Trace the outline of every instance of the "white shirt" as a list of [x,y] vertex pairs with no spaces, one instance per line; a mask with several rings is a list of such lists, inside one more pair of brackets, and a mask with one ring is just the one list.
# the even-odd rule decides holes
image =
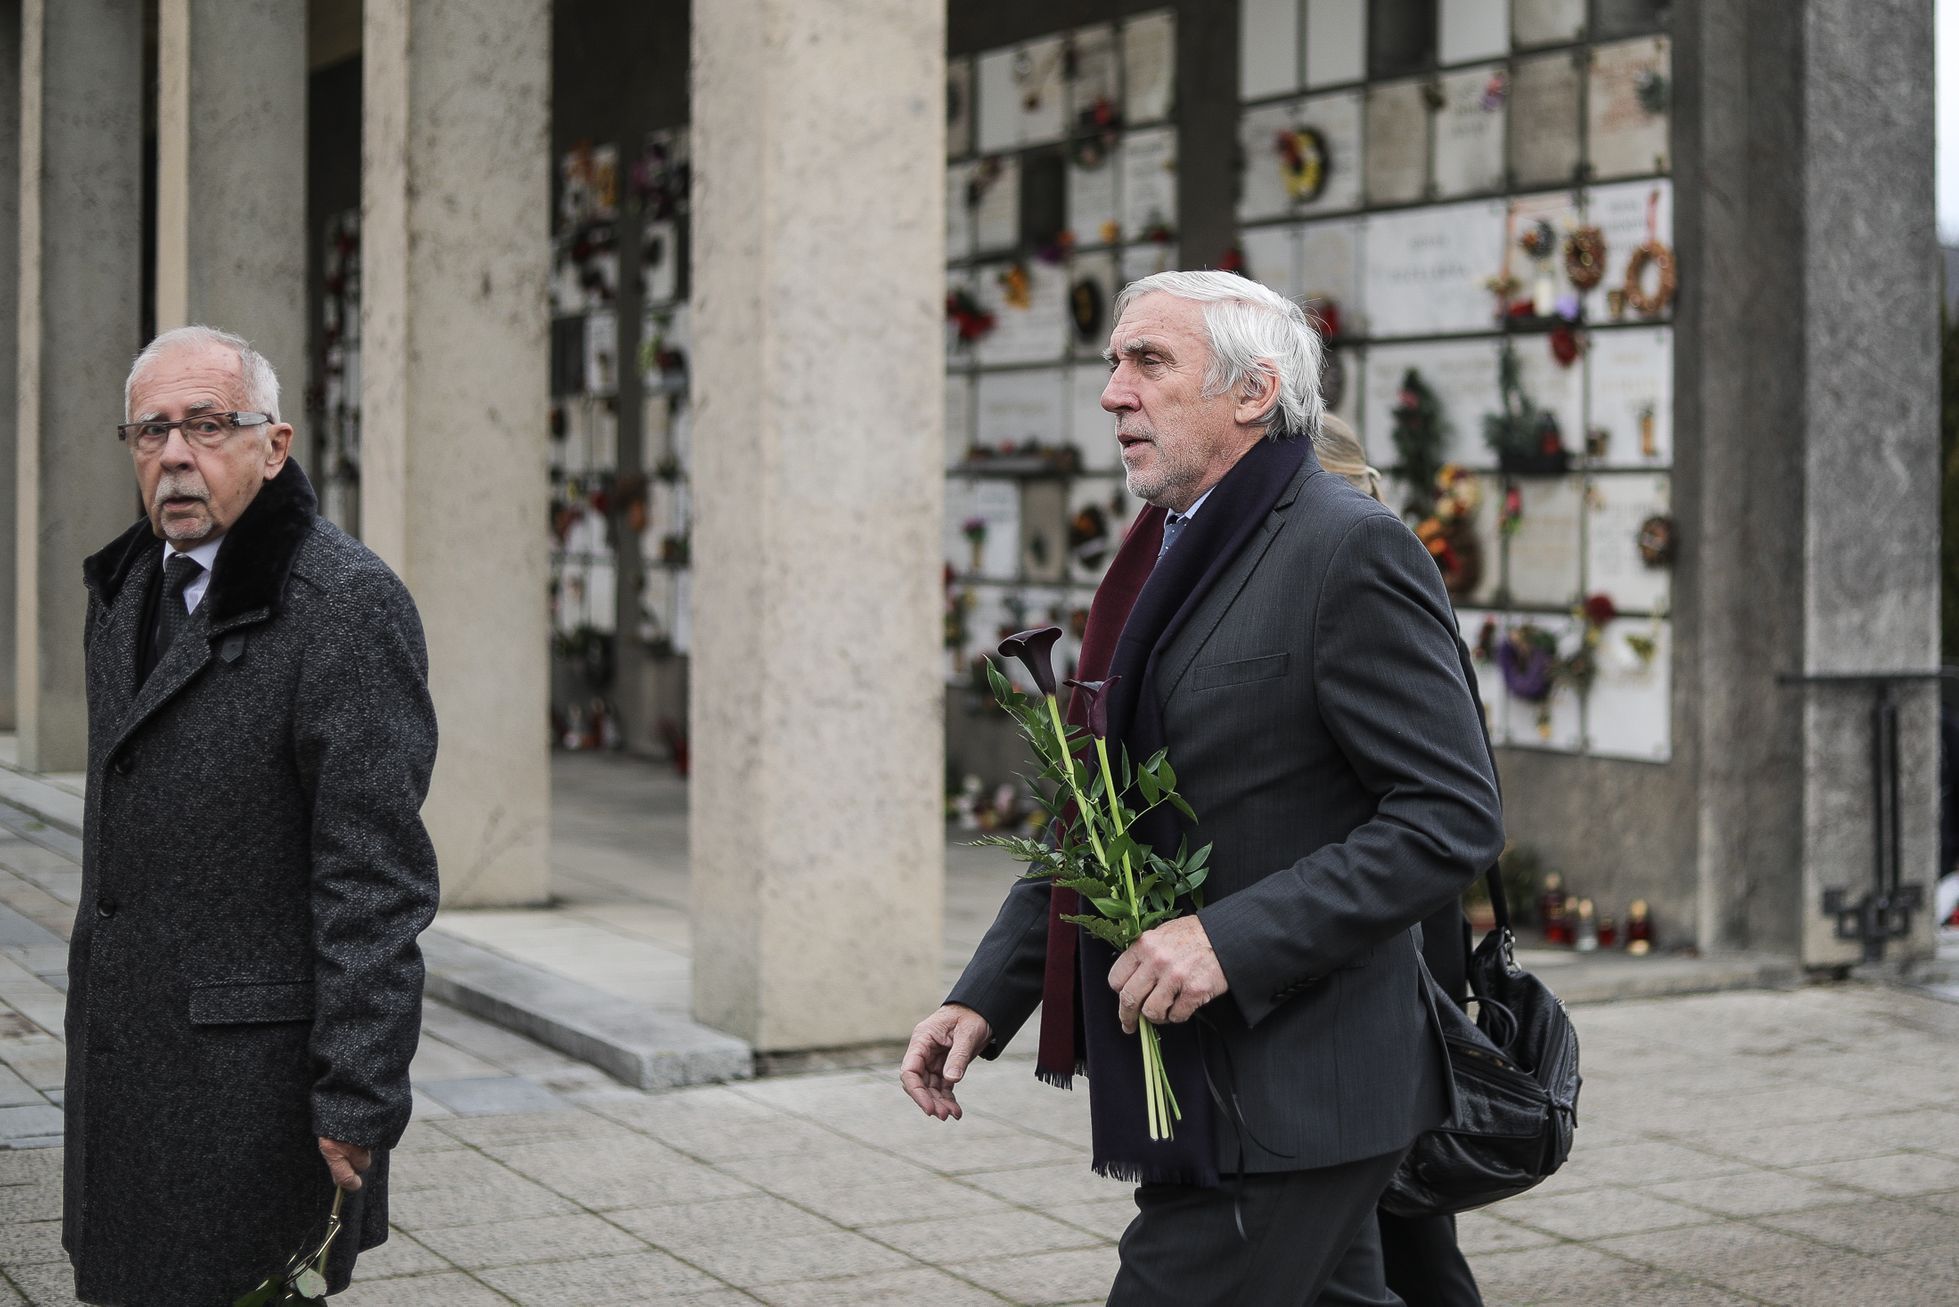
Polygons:
[[185,588],[183,596],[187,612],[194,612],[199,605],[209,585],[215,560],[222,543],[222,536],[204,541],[191,550],[179,550],[173,543],[165,542],[163,560],[166,564],[173,555],[185,554],[201,565],[202,569]]
[[1194,516],[1197,511],[1215,489],[1215,484],[1211,489],[1207,489],[1204,493],[1185,510],[1176,516],[1186,520]]

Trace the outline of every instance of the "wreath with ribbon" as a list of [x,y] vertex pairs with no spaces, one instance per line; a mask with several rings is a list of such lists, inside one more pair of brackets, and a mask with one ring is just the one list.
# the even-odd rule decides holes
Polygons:
[[1656,569],[1667,567],[1672,563],[1675,553],[1675,535],[1673,517],[1663,514],[1654,514],[1641,523],[1636,540],[1642,562],[1649,568]]
[[1599,284],[1605,273],[1606,244],[1602,230],[1596,226],[1580,226],[1568,234],[1563,245],[1564,263],[1567,277],[1573,286],[1581,291],[1588,291]]
[[[1671,250],[1663,243],[1650,238],[1635,250],[1628,264],[1624,286],[1625,299],[1630,306],[1643,315],[1650,317],[1661,314],[1673,300],[1677,287],[1676,264]],[[1649,266],[1657,270],[1657,284],[1650,295],[1645,288],[1645,276]]]
[[1296,127],[1277,132],[1274,144],[1281,161],[1281,168],[1288,196],[1295,203],[1309,203],[1320,197],[1326,186],[1331,166],[1331,155],[1325,136],[1313,127]]
[[1098,280],[1091,276],[1084,276],[1074,281],[1070,287],[1069,298],[1071,319],[1079,342],[1092,344],[1098,340],[1104,330],[1106,305],[1104,291]]

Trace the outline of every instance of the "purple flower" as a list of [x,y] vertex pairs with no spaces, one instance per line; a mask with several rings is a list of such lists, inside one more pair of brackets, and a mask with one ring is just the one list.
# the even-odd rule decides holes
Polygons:
[[1044,696],[1054,696],[1057,683],[1051,660],[1051,649],[1063,633],[1059,626],[1048,626],[1011,635],[999,644],[998,651],[1002,657],[1015,658],[1022,662]]
[[1108,735],[1108,706],[1111,688],[1121,679],[1120,675],[1113,675],[1102,681],[1087,681],[1069,680],[1064,683],[1075,688],[1083,703],[1086,724],[1091,734],[1098,739],[1106,739]]

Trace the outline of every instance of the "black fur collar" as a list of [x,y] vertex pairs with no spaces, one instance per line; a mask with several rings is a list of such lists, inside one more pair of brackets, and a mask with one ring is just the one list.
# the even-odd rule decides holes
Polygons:
[[[263,486],[224,538],[203,605],[208,607],[211,626],[260,608],[278,609],[297,551],[312,529],[317,507],[317,496],[296,460],[289,458],[278,476]],[[146,517],[84,563],[84,578],[103,604],[111,603],[144,551],[156,549],[159,543]]]

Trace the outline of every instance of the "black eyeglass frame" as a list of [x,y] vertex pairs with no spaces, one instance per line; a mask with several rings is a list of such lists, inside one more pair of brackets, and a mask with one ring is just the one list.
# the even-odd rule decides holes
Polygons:
[[[214,411],[197,413],[173,421],[153,420],[119,424],[116,428],[118,439],[124,443],[135,442],[141,448],[148,428],[163,428],[162,440],[153,443],[153,449],[167,444],[170,430],[183,428],[186,442],[201,448],[215,448],[232,430],[271,424],[278,420],[272,415],[255,411]],[[205,445],[192,438],[187,428],[190,423],[214,420],[220,421],[225,429],[224,434],[211,444]]]

